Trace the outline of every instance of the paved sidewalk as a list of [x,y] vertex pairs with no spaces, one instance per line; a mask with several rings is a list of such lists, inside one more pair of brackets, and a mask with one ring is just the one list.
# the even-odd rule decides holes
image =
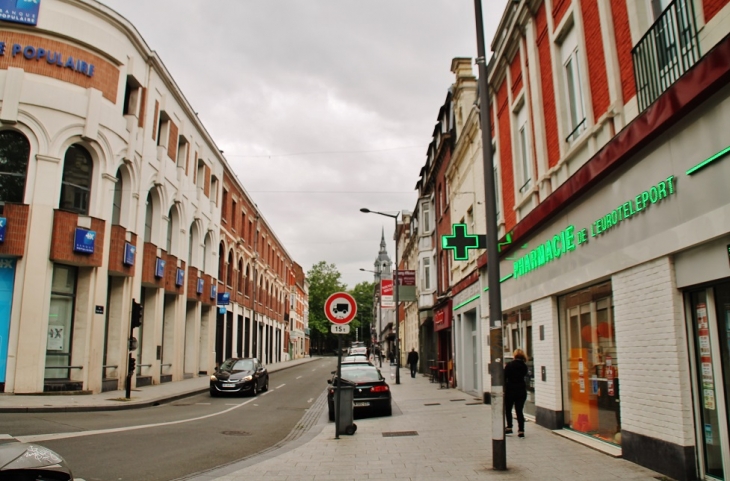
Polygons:
[[[659,474],[624,460],[612,457],[560,436],[533,423],[527,423],[525,439],[507,436],[507,472],[492,471],[491,408],[480,400],[455,389],[441,389],[422,375],[412,379],[407,369],[402,369],[400,386],[390,379],[394,403],[392,416],[356,420],[357,432],[352,436],[342,435],[335,440],[334,424],[327,421],[325,390],[287,438],[265,452],[213,470],[184,478],[190,481],[250,481],[254,480],[283,481],[412,480],[416,481],[537,480],[570,480],[613,481],[627,479],[654,481],[662,478]],[[145,387],[132,391],[132,401],[120,401],[126,392],[116,391],[90,395],[24,395],[0,394],[0,412],[90,411],[139,408],[170,401],[208,390],[208,376]],[[319,359],[315,357],[267,365],[272,372]],[[383,374],[392,377],[391,369],[384,364]]]
[[[390,381],[394,402],[394,416],[356,420],[357,432],[352,436],[342,435],[335,440],[334,423],[328,423],[323,397],[311,410],[319,409],[318,423],[301,439],[272,452],[186,479],[193,481],[250,481],[255,480],[278,481],[412,480],[416,481],[535,480],[570,480],[613,481],[627,479],[654,481],[661,475],[630,462],[604,454],[531,423],[526,425],[526,438],[507,437],[507,472],[492,471],[491,448],[491,407],[455,389],[440,389],[422,376],[412,379],[407,370],[402,369],[400,386]],[[400,433],[393,437],[386,437],[385,433]]]
[[[198,377],[156,385],[147,386],[132,390],[131,395],[131,400],[125,400],[126,390],[111,391],[98,394],[75,394],[71,395],[46,393],[26,395],[0,394],[0,413],[37,412],[53,412],[103,411],[142,408],[172,401],[202,392],[206,392],[209,388],[209,376],[205,375]],[[265,365],[270,373],[319,359],[308,357],[306,358]]]

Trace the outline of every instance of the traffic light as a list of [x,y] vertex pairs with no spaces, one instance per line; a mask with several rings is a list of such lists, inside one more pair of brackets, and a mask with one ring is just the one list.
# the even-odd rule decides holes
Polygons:
[[136,359],[130,356],[129,358],[128,371],[130,374],[135,372],[136,368]]
[[141,326],[143,318],[143,306],[134,299],[133,299],[132,303],[131,324],[131,329]]

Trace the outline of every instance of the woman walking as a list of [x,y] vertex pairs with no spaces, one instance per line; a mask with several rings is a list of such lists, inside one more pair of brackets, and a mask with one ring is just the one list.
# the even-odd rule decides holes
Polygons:
[[526,362],[526,356],[523,350],[517,348],[513,354],[513,361],[509,362],[504,369],[505,385],[505,405],[506,425],[505,434],[513,434],[513,426],[512,409],[514,405],[518,424],[518,437],[524,438],[524,427],[525,421],[523,410],[527,395],[525,379],[528,373]]

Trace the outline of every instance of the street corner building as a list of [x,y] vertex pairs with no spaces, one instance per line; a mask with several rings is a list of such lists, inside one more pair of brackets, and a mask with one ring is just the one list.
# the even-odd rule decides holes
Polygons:
[[[130,380],[133,386],[172,382],[209,373],[227,357],[250,356],[276,363],[294,355],[290,345],[290,307],[306,298],[302,274],[253,202],[159,58],[126,19],[94,0],[0,0],[0,391],[17,394],[56,391],[98,392],[123,389],[131,358],[137,362]],[[297,356],[303,356],[307,327],[303,309],[297,308],[296,324]],[[132,321],[133,303],[139,303],[136,326]]]
[[[471,58],[454,58],[450,67],[455,79],[437,116],[433,136],[417,186],[419,197],[409,234],[419,239],[418,274],[421,356],[444,364],[450,386],[490,401],[490,358],[508,362],[517,347],[528,353],[527,413],[538,425],[679,480],[730,478],[730,188],[730,0],[525,0],[507,3],[488,56],[488,80],[475,78]],[[495,181],[502,319],[489,320],[488,260],[476,237],[487,233],[484,178],[486,160],[482,154],[479,89],[488,84],[493,165],[486,168]],[[490,356],[490,328],[502,329],[503,351]]]

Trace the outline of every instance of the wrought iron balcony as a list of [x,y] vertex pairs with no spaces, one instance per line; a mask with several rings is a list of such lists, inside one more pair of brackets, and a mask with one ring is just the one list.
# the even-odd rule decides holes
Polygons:
[[693,4],[693,0],[674,0],[662,13],[649,30],[632,50],[637,96],[640,112],[645,110],[666,90],[699,60],[700,52]]

